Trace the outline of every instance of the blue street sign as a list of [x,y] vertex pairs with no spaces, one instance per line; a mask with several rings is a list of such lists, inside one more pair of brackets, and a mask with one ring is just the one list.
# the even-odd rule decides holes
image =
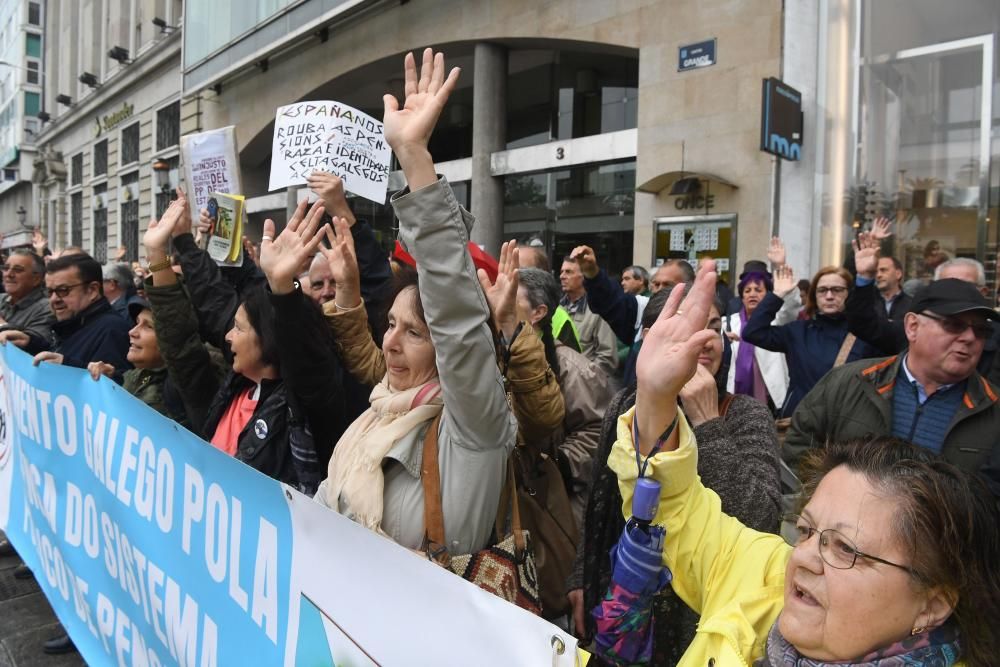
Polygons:
[[706,67],[716,64],[716,38],[693,44],[680,46],[678,54],[678,71],[684,71]]

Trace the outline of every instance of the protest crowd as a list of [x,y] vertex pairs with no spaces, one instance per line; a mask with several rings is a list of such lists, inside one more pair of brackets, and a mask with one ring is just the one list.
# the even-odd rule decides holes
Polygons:
[[[101,264],[78,248],[50,248],[37,232],[34,250],[16,250],[3,260],[0,341],[34,355],[34,362],[70,366],[110,380],[207,443],[369,529],[571,631],[596,665],[996,665],[1000,647],[1000,326],[981,263],[964,257],[939,261],[931,279],[908,281],[896,259],[883,251],[894,227],[884,218],[858,234],[846,266],[825,266],[809,279],[796,274],[780,238],[772,239],[766,258],[746,262],[734,291],[716,278],[714,261],[670,260],[658,267],[609,267],[586,245],[561,258],[512,239],[494,259],[468,242],[474,218],[459,205],[426,146],[459,74],[430,49],[404,60],[405,98],[385,97],[384,133],[407,182],[390,200],[400,226],[397,248],[388,258],[368,223],[353,213],[340,178],[318,170],[308,180],[317,202],[302,202],[282,230],[269,220],[259,245],[248,242],[239,266],[219,266],[198,239],[215,223],[207,209],[194,217],[184,191],[144,234],[145,262]],[[48,653],[73,651],[73,640],[63,635],[44,644]],[[512,589],[488,578],[503,575],[515,583]],[[490,558],[492,569],[462,565]]]

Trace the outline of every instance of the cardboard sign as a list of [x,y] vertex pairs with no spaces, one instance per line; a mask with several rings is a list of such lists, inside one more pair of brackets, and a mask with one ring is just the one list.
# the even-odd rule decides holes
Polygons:
[[316,170],[333,173],[342,179],[346,190],[382,205],[386,197],[391,150],[385,140],[381,121],[347,105],[332,101],[309,101],[279,107],[276,114],[269,187],[271,191],[294,185],[304,184],[311,173]]

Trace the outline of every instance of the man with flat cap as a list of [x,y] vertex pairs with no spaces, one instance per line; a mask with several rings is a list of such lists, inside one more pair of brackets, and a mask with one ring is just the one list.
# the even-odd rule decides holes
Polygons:
[[[809,449],[830,442],[890,434],[929,449],[966,472],[984,474],[989,481],[1000,479],[1000,419],[999,391],[975,370],[986,340],[992,333],[990,321],[1000,318],[972,283],[948,277],[932,282],[918,293],[903,323],[909,347],[898,355],[881,359],[868,359],[847,364],[828,373],[797,406],[782,456],[794,468]],[[1000,486],[993,484],[994,495],[1000,495]]]

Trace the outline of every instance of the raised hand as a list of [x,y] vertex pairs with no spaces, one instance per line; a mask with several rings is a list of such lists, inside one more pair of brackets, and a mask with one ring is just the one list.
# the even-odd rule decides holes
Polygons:
[[888,218],[884,216],[878,216],[873,222],[871,232],[877,241],[881,241],[892,236],[892,221]]
[[773,269],[777,267],[784,266],[786,263],[786,250],[784,245],[780,238],[776,236],[771,238],[767,254],[768,259],[771,263]]
[[181,198],[173,200],[159,220],[152,219],[143,237],[143,242],[146,252],[147,258],[163,258],[167,251],[170,239],[173,236],[179,220],[187,214],[188,205],[186,199]]
[[575,247],[569,256],[576,260],[583,275],[587,278],[593,278],[597,276],[599,272],[599,267],[597,263],[596,256],[592,248],[585,245]]
[[37,255],[42,256],[47,245],[47,239],[45,235],[39,228],[35,228],[32,233],[32,239],[31,244],[34,251]]
[[783,298],[793,290],[797,289],[793,269],[787,265],[783,265],[774,269],[773,274],[773,290],[776,296]]
[[322,201],[327,212],[332,216],[336,216],[346,219],[350,225],[355,224],[356,219],[347,202],[343,182],[339,176],[323,171],[314,171],[307,177],[307,185]]
[[336,287],[335,304],[342,309],[351,309],[361,304],[360,277],[360,272],[356,256],[355,247],[349,224],[345,219],[336,216],[333,220],[334,231],[326,226],[325,233],[330,249],[321,244],[319,248],[328,262]]
[[[685,298],[683,284],[675,286],[654,325],[644,337],[636,367],[637,383],[636,419],[640,434],[636,447],[643,454],[649,453],[658,439],[677,415],[677,396],[696,370],[699,353],[718,333],[706,328],[710,307],[714,303],[716,276],[714,261],[706,261],[700,268],[692,289]],[[663,445],[664,450],[675,449],[678,443],[675,429]]]
[[518,276],[519,262],[517,240],[502,243],[497,278],[495,282],[491,282],[485,270],[478,268],[477,275],[481,286],[485,293],[497,329],[510,341],[517,326],[517,312],[516,305],[519,280]]
[[292,218],[281,233],[275,238],[275,223],[270,218],[265,221],[260,253],[260,268],[264,271],[273,294],[287,294],[295,289],[295,279],[301,272],[303,266],[315,253],[323,237],[323,230],[318,229],[325,210],[321,202],[315,203],[306,214],[307,201],[303,200],[298,206]]
[[857,275],[870,280],[874,279],[876,275],[879,256],[880,243],[875,237],[874,232],[861,232],[858,236],[852,243],[854,251],[855,267]]
[[405,100],[401,109],[397,99],[391,94],[383,95],[384,109],[383,123],[386,140],[392,148],[403,170],[411,189],[418,189],[434,182],[436,177],[427,147],[431,135],[445,103],[457,84],[459,69],[453,67],[446,79],[443,53],[435,53],[428,47],[424,51],[419,79],[413,54],[409,52],[404,59]]

